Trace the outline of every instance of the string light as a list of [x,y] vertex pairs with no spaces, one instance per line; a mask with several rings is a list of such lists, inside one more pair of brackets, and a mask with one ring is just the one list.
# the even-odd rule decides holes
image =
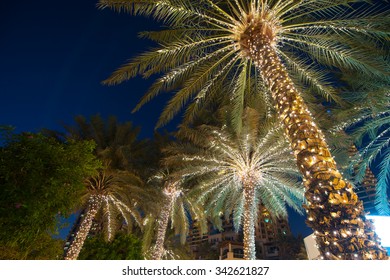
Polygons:
[[76,260],[80,252],[90,230],[92,226],[93,220],[97,213],[103,201],[102,196],[95,195],[90,198],[88,205],[90,206],[87,209],[79,228],[74,237],[74,239],[71,244],[65,255],[65,260]]
[[249,176],[245,176],[243,182],[244,207],[243,222],[244,244],[244,259],[249,260],[256,260],[255,241],[255,229],[254,220],[255,222],[254,212],[256,208],[255,201],[255,186],[256,180]]
[[164,245],[166,232],[168,225],[169,219],[175,200],[181,193],[180,189],[178,189],[176,184],[170,182],[166,182],[166,184],[163,190],[163,194],[165,195],[165,203],[161,210],[160,216],[157,223],[158,225],[157,236],[156,241],[152,255],[152,260],[160,260],[164,253]]

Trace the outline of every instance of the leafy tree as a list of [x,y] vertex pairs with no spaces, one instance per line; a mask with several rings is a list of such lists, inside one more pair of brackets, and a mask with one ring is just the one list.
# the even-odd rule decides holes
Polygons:
[[[340,101],[324,69],[328,67],[340,71],[362,72],[372,78],[386,76],[384,59],[382,55],[389,43],[389,10],[383,0],[375,2],[379,5],[373,7],[358,0],[249,0],[241,1],[223,0],[219,1],[203,0],[168,0],[164,1],[146,0],[99,0],[101,9],[107,7],[120,11],[126,11],[132,14],[150,16],[162,22],[168,28],[154,32],[145,32],[140,34],[157,42],[158,47],[137,57],[113,73],[106,83],[116,84],[140,74],[146,77],[162,73],[137,106],[136,110],[161,92],[179,89],[162,112],[158,126],[166,123],[186,104],[192,101],[185,113],[185,119],[191,119],[203,105],[222,93],[229,95],[236,110],[235,119],[239,119],[243,96],[252,78],[258,79],[255,83],[265,85],[271,96],[277,113],[297,159],[297,165],[304,177],[307,201],[308,223],[316,233],[320,251],[325,259],[386,259],[386,251],[380,246],[370,222],[365,220],[362,203],[358,199],[351,184],[343,179],[329,150],[323,134],[315,122],[303,98],[309,96],[308,92],[336,101]],[[230,80],[232,90],[218,90],[226,79]]]
[[[304,190],[299,178],[299,174],[287,143],[283,138],[280,130],[266,127],[261,125],[256,121],[248,121],[239,135],[228,131],[227,127],[221,128],[203,125],[195,129],[187,129],[184,133],[191,142],[173,145],[165,150],[169,153],[164,163],[177,167],[179,175],[185,178],[189,178],[195,186],[195,195],[204,206],[208,215],[219,219],[222,212],[228,217],[232,214],[236,230],[243,224],[244,244],[244,259],[255,259],[255,223],[260,202],[269,210],[273,217],[287,217],[287,204],[302,213],[301,206],[304,200]],[[253,120],[249,110],[246,115],[247,119]]]
[[198,254],[205,260],[218,260],[219,258],[219,253],[220,255],[219,249],[215,246],[211,246],[208,242],[204,242],[199,245],[198,246]]
[[307,255],[305,259],[303,252],[302,251],[302,245],[304,248],[304,244],[303,239],[300,235],[296,237],[291,234],[287,235],[283,234],[281,234],[276,237],[276,245],[278,246],[279,252],[279,258],[285,260],[307,259]]
[[52,138],[46,137],[40,134],[27,133],[17,134],[8,133],[8,137],[1,139],[5,143],[0,149],[0,222],[1,226],[0,235],[1,245],[19,252],[20,258],[29,258],[34,250],[41,250],[40,242],[48,239],[47,234],[56,232],[58,215],[68,216],[79,201],[84,187],[83,182],[85,177],[93,175],[101,165],[92,153],[95,146],[92,141],[77,141],[59,142]]
[[138,238],[131,234],[119,233],[111,241],[107,241],[104,236],[100,235],[92,237],[87,239],[81,251],[78,259],[83,260],[139,260],[143,259],[141,247],[141,242]]

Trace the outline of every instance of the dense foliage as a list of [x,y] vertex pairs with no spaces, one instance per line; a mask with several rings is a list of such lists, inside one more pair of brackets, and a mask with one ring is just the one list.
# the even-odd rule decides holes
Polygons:
[[138,238],[131,234],[127,234],[121,233],[122,234],[117,234],[113,240],[109,242],[105,240],[104,236],[100,235],[87,239],[80,254],[78,259],[85,260],[139,260],[143,259],[142,252],[142,247],[141,242]]
[[84,187],[83,182],[86,177],[94,174],[100,163],[95,158],[92,152],[95,146],[92,141],[67,142],[63,143],[56,140],[39,134],[25,133],[21,134],[3,133],[2,141],[4,143],[0,150],[0,223],[1,227],[0,236],[0,243],[4,246],[10,246],[17,250],[29,247],[36,241],[45,237],[47,233],[55,233],[57,225],[57,215],[67,216],[79,202],[80,195]]
[[53,238],[50,234],[46,233],[47,234],[41,234],[35,241],[30,244],[25,244],[23,247],[19,246],[0,244],[0,260],[54,260],[61,259],[63,252],[63,240]]

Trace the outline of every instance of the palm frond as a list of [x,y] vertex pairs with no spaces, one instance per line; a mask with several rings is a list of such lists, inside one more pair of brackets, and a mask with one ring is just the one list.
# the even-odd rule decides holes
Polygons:
[[[385,59],[388,54],[387,50],[389,34],[388,10],[379,5],[355,4],[363,1],[285,1],[220,1],[216,2],[208,0],[162,0],[158,1],[146,0],[101,0],[98,6],[137,15],[150,16],[165,24],[168,28],[158,31],[140,33],[140,37],[152,39],[160,45],[155,49],[140,55],[113,73],[104,83],[116,84],[138,75],[149,77],[154,74],[164,74],[152,86],[136,107],[135,111],[163,91],[177,90],[175,96],[167,105],[159,121],[158,126],[167,123],[185,106],[190,106],[183,117],[189,124],[201,110],[202,105],[208,105],[208,99],[215,99],[216,88],[220,87],[223,79],[232,81],[233,94],[231,100],[237,113],[232,114],[232,122],[239,129],[239,112],[244,96],[251,95],[251,90],[243,90],[244,85],[252,86],[261,83],[262,77],[249,74],[250,67],[246,69],[246,77],[242,68],[239,76],[236,68],[227,66],[233,58],[227,54],[236,49],[237,55],[237,65],[251,65],[252,61],[247,59],[246,55],[241,54],[236,33],[242,19],[249,13],[256,13],[260,16],[268,16],[269,11],[273,14],[278,28],[276,36],[278,54],[284,61],[292,77],[305,93],[305,99],[310,97],[306,92],[325,97],[341,103],[342,99],[333,88],[337,83],[330,84],[327,80],[324,67],[347,69],[373,76],[383,77],[388,75]],[[219,61],[220,66],[226,65],[226,74],[217,74],[222,69],[213,67],[212,61]],[[313,64],[323,65],[314,68]],[[249,82],[254,78],[256,82]]]
[[379,166],[379,172],[378,177],[379,179],[376,186],[376,207],[379,213],[383,215],[390,215],[389,195],[390,175],[390,149],[387,149],[382,156],[382,160]]
[[[189,180],[193,188],[193,192],[197,197],[198,202],[203,204],[206,212],[210,219],[215,220],[222,213],[227,219],[232,214],[236,229],[240,228],[241,218],[243,211],[243,188],[241,179],[247,171],[252,169],[254,178],[256,178],[256,195],[255,200],[268,206],[270,211],[279,217],[286,217],[287,213],[286,204],[292,207],[302,214],[301,207],[303,200],[303,188],[290,150],[278,129],[267,131],[267,126],[263,127],[250,118],[244,117],[245,123],[241,132],[205,125],[194,128],[183,128],[178,135],[184,136],[183,143],[172,144],[164,150],[166,156],[163,161],[165,165],[175,168],[180,177]],[[248,116],[255,114],[253,110],[244,110]],[[248,126],[246,122],[251,120],[253,122]],[[270,123],[270,127],[275,125]]]

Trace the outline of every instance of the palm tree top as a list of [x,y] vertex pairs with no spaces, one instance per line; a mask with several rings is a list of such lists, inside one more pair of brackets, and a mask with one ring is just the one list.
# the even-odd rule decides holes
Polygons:
[[198,200],[204,202],[208,201],[206,208],[219,216],[220,211],[229,214],[234,211],[237,219],[239,219],[243,204],[239,202],[242,197],[242,188],[244,183],[249,183],[254,185],[257,204],[261,202],[266,206],[275,217],[287,217],[286,204],[301,213],[304,189],[300,180],[300,176],[295,164],[294,158],[279,128],[267,130],[258,126],[253,126],[237,135],[226,128],[221,128],[203,125],[195,129],[188,128],[181,131],[182,136],[191,139],[192,144],[183,143],[179,144],[174,144],[166,149],[167,156],[164,161],[166,165],[177,166],[177,173],[190,180],[194,186],[191,195],[198,198]]
[[[323,67],[313,66],[321,65],[363,72],[372,77],[386,75],[384,61],[377,46],[384,46],[389,37],[388,25],[389,11],[385,5],[381,7],[358,3],[366,1],[318,0],[314,1],[278,0],[228,0],[222,1],[200,0],[163,0],[159,1],[147,0],[100,0],[98,6],[153,17],[167,26],[164,30],[152,32],[144,32],[140,35],[158,42],[157,48],[139,55],[116,71],[105,82],[109,84],[117,84],[137,75],[148,77],[154,74],[162,74],[151,87],[134,110],[136,110],[161,92],[178,89],[177,93],[169,102],[162,114],[158,125],[163,125],[174,117],[187,102],[194,101],[185,114],[185,118],[190,118],[206,103],[214,97],[217,88],[222,86],[220,81],[229,80],[233,90],[230,94],[232,103],[240,103],[250,78],[263,82],[249,54],[257,52],[258,41],[268,42],[263,46],[274,48],[288,70],[296,85],[302,85],[305,91],[324,96],[329,99],[341,101],[329,79],[330,77]],[[372,57],[372,52],[378,52],[376,58]],[[363,47],[362,41],[367,42]]]
[[112,116],[105,120],[99,115],[92,116],[88,119],[81,115],[75,117],[75,125],[71,126],[65,126],[65,128],[72,138],[94,140],[97,144],[99,150],[103,150],[109,147],[131,145],[135,142],[140,131],[140,127],[134,127],[131,122],[119,123],[115,116]]
[[118,227],[118,216],[122,217],[126,225],[131,228],[133,225],[133,221],[142,229],[142,220],[140,210],[146,208],[144,201],[148,195],[144,186],[142,179],[132,172],[105,169],[107,170],[101,170],[97,176],[91,177],[86,180],[86,190],[83,199],[86,202],[90,202],[90,200],[101,200],[102,204],[99,209],[103,218],[107,223],[105,228],[108,240],[113,236],[112,232]]
[[145,151],[144,142],[137,139],[140,131],[140,127],[134,127],[131,122],[120,123],[114,116],[104,119],[99,115],[94,115],[88,119],[83,116],[75,116],[75,125],[69,126],[65,126],[69,138],[79,140],[93,140],[96,144],[96,153],[99,159],[101,159],[107,167],[125,170],[134,167],[142,154]]

